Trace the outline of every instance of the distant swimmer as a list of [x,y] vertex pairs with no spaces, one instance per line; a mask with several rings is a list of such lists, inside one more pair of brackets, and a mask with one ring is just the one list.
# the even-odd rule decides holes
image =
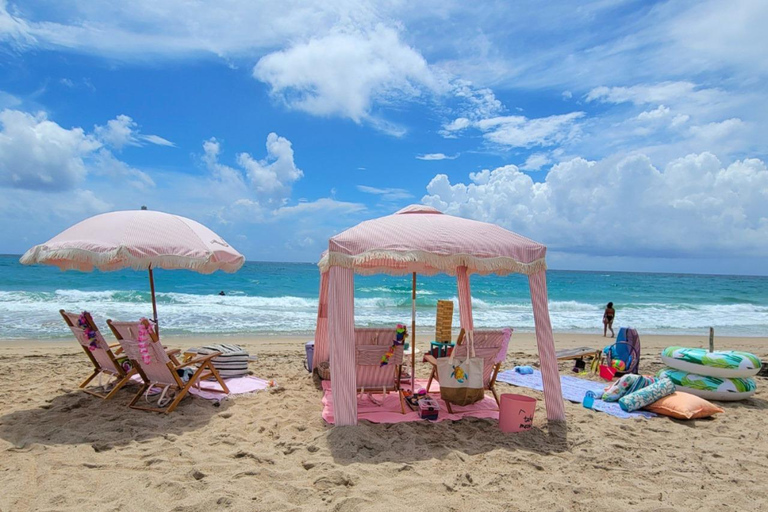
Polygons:
[[608,302],[605,309],[603,318],[604,328],[604,337],[606,336],[607,330],[611,330],[611,337],[615,336],[612,326],[615,315],[615,310],[612,302]]
[[224,290],[220,291],[218,295],[223,296],[225,296],[226,295],[224,291],[222,291]]

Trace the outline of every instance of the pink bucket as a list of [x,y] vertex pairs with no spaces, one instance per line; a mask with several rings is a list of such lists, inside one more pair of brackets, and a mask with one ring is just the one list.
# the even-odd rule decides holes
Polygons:
[[499,426],[502,432],[508,433],[513,432],[527,431],[532,428],[534,414],[537,400],[531,397],[514,394],[501,394],[500,399]]

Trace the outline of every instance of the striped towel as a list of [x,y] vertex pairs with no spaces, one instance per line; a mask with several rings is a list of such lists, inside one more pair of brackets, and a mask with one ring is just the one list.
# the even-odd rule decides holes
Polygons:
[[200,355],[207,355],[216,352],[220,352],[222,354],[212,359],[212,363],[222,378],[229,378],[240,377],[248,374],[248,363],[251,359],[247,351],[238,345],[226,344],[214,344],[188,350],[193,351]]

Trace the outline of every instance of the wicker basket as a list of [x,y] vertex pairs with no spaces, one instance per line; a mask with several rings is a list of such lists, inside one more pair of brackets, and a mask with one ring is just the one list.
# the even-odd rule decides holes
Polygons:
[[452,325],[454,302],[449,300],[438,300],[437,306],[436,321],[435,341],[444,342],[450,342],[452,337]]
[[319,363],[316,369],[318,376],[323,380],[330,380],[330,366],[328,362],[324,361],[324,362]]

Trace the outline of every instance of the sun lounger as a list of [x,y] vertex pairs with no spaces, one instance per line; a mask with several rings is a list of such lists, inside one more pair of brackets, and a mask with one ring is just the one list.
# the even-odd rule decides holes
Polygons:
[[[69,312],[62,309],[59,312],[93,365],[94,369],[91,375],[82,382],[79,386],[84,392],[103,399],[111,399],[121,387],[125,385],[136,372],[129,364],[123,365],[119,359],[128,362],[126,356],[119,357],[121,351],[120,344],[108,345],[89,313],[84,311],[80,314]],[[116,379],[111,387],[99,385],[102,391],[87,388],[88,384],[95,378],[104,374]]]
[[[499,398],[495,388],[496,379],[502,363],[505,359],[512,332],[511,328],[500,330],[473,330],[473,337],[476,357],[482,358],[484,363],[483,368],[483,384],[485,390],[491,391],[498,406]],[[439,381],[439,376],[437,372],[437,360],[431,355],[426,355],[425,360],[431,364],[432,368],[427,387],[427,392],[429,392],[433,379]],[[454,357],[467,358],[467,348],[466,337],[460,337],[454,350]],[[450,402],[445,402],[449,412],[453,413]]]
[[[156,412],[171,413],[194,385],[200,389],[200,381],[213,377],[221,387],[221,390],[205,388],[207,391],[229,393],[228,388],[210,361],[221,353],[219,352],[193,358],[187,362],[181,363],[176,359],[174,354],[167,354],[159,342],[156,334],[146,319],[139,322],[115,322],[107,319],[107,323],[143,381],[143,385],[130,403],[131,408]],[[157,400],[157,407],[137,405],[143,394],[154,388],[161,388],[162,392]],[[147,332],[148,340],[138,340],[143,329]],[[191,373],[186,381],[180,374],[181,373]],[[146,348],[146,353],[141,351]]]

